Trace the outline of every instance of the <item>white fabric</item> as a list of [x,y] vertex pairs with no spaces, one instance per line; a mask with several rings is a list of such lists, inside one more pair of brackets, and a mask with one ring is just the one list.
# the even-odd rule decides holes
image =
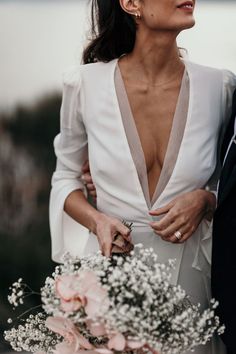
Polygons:
[[[210,296],[211,230],[211,224],[205,220],[200,225],[194,235],[185,244],[172,244],[164,241],[152,232],[148,222],[158,219],[149,215],[149,209],[142,190],[135,165],[130,151],[121,116],[114,83],[114,76],[117,60],[106,63],[96,63],[77,67],[65,75],[61,116],[61,132],[55,139],[55,150],[57,157],[57,168],[53,175],[50,202],[50,223],[52,242],[52,258],[56,261],[60,261],[63,254],[68,250],[74,255],[82,255],[99,249],[96,237],[69,217],[63,210],[65,198],[74,190],[79,189],[85,191],[81,178],[81,166],[89,154],[89,158],[92,177],[97,190],[97,208],[102,212],[133,223],[134,227],[132,234],[134,243],[142,242],[146,247],[153,247],[158,254],[160,262],[172,258],[176,258],[176,267],[172,277],[172,282],[182,284],[195,302],[200,302],[203,308],[207,307]],[[215,178],[211,178],[216,168],[218,138],[229,112],[233,89],[236,85],[236,78],[232,73],[202,66],[185,61],[185,64],[189,79],[190,91],[188,115],[184,134],[175,166],[171,176],[165,188],[154,204],[152,210],[163,206],[182,193],[205,187],[211,188]],[[224,353],[220,344],[213,343],[194,352],[199,354]],[[218,349],[212,350],[214,344]]]

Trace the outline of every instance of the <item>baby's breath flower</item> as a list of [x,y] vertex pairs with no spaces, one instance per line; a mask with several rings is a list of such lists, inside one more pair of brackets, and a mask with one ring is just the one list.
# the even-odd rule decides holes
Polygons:
[[[94,346],[106,344],[109,335],[119,332],[132,341],[144,341],[151,348],[164,354],[176,354],[191,350],[198,345],[207,343],[215,332],[222,334],[225,328],[220,325],[219,318],[213,314],[218,303],[212,299],[209,309],[200,314],[200,304],[192,304],[185,292],[179,285],[175,286],[170,284],[171,272],[174,267],[175,260],[169,260],[166,264],[158,263],[158,257],[152,249],[146,249],[139,243],[128,256],[115,255],[110,258],[104,257],[100,252],[77,259],[73,258],[68,254],[64,255],[63,264],[56,267],[51,277],[47,278],[41,292],[41,296],[45,315],[39,314],[35,316],[31,315],[24,324],[5,333],[5,339],[9,341],[13,349],[35,352],[41,350],[51,354],[61,338],[48,330],[45,326],[46,316],[57,316],[66,318],[73,322],[81,334],[85,336]],[[58,277],[65,276],[79,276],[80,271],[89,270],[95,273],[100,284],[106,291],[109,299],[109,303],[104,302],[100,307],[96,316],[93,320],[95,324],[103,323],[106,330],[106,336],[96,337],[92,336],[87,325],[87,315],[83,306],[75,311],[68,313],[61,308],[61,300],[57,292],[56,285]],[[23,296],[22,282],[20,278],[13,286],[10,301],[15,306],[20,302]],[[79,291],[79,287],[76,283],[72,286]],[[143,348],[144,353],[151,351],[147,348]],[[139,351],[132,350],[133,354]]]
[[5,340],[9,341],[12,347],[16,351],[25,351],[34,353],[35,352],[42,351],[49,352],[52,347],[52,343],[55,345],[61,341],[61,337],[52,332],[45,327],[45,321],[46,317],[44,313],[39,313],[36,315],[31,315],[25,320],[24,325],[20,325],[16,328],[12,328],[12,329],[4,332]]

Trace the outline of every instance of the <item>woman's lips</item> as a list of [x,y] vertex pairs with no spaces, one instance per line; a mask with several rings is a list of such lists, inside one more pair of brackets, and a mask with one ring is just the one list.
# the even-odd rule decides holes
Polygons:
[[188,1],[186,2],[185,2],[181,4],[178,6],[177,7],[182,10],[188,11],[189,12],[193,12],[194,7],[193,2]]

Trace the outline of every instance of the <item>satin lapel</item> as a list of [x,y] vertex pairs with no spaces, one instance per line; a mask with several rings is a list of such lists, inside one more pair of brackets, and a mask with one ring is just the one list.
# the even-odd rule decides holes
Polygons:
[[[130,148],[126,134],[125,129],[123,122],[122,115],[117,94],[115,82],[115,76],[116,68],[118,65],[118,59],[114,59],[113,61],[112,74],[111,91],[114,98],[114,107],[116,111],[116,114],[118,118],[117,123],[117,127],[119,127],[121,133],[121,137],[124,143],[125,149],[127,153],[126,152],[126,157],[129,161],[132,167],[134,179],[133,182],[135,185],[137,189],[138,194],[142,196],[143,207],[144,206],[146,210],[150,210],[150,206],[147,201],[143,192],[143,191],[139,178],[137,170]],[[150,219],[151,221],[151,217],[149,217]]]
[[221,160],[222,166],[229,144],[231,139],[233,135],[234,129],[234,124],[236,113],[236,91],[235,89],[233,97],[232,112],[231,118],[226,130],[222,145],[221,152]]
[[227,183],[222,191],[220,196],[219,197],[219,201],[218,208],[219,208],[228,196],[232,189],[232,188],[236,186],[236,163],[235,165],[229,179],[228,179]]
[[188,134],[190,125],[191,125],[192,114],[193,104],[193,86],[192,73],[191,71],[192,69],[188,61],[184,61],[185,65],[186,74],[188,75],[188,81],[189,91],[188,100],[187,115],[186,115],[182,138],[180,144],[178,148],[178,153],[173,167],[169,178],[166,184],[164,189],[158,196],[152,205],[152,210],[156,210],[154,209],[157,208],[159,201],[169,186],[172,182],[175,173],[178,168],[179,164],[179,161],[182,155],[182,149],[183,149],[186,137]]
[[[125,89],[123,81],[118,64],[118,60],[116,60],[116,67],[114,70],[114,82],[115,80],[115,73],[118,73],[118,77],[119,77],[122,84],[122,89],[123,93],[118,91],[121,100],[124,100],[128,108],[128,112],[130,120],[132,133],[135,135],[135,139],[137,146],[133,150],[139,150],[138,158],[141,160],[135,163],[136,159],[134,153],[132,154],[132,145],[129,144],[132,140],[129,133],[129,140],[127,134],[127,124],[124,124],[122,116],[122,109],[119,104],[119,99],[116,91],[116,99],[118,103],[120,116],[121,118],[125,140],[129,148],[129,158],[131,156],[132,164],[135,168],[135,174],[137,175],[139,182],[139,187],[140,187],[148,209],[153,208],[157,201],[159,196],[160,196],[168,184],[171,178],[172,174],[177,162],[178,156],[178,152],[177,152],[172,170],[168,178],[162,191],[157,196],[157,189],[159,185],[160,178],[163,177],[163,168],[158,180],[156,188],[151,202],[149,192],[147,173],[146,170],[146,162],[141,143],[132,112]],[[185,63],[185,71],[182,79],[181,86],[179,94],[177,101],[176,106],[173,122],[166,154],[170,151],[170,143],[174,144],[173,139],[173,134],[174,134],[178,124],[176,122],[176,112],[179,108],[179,103],[180,95],[182,94],[183,86],[187,74],[189,74],[186,62]],[[186,116],[184,122],[183,132],[179,132],[181,138],[179,142],[178,151],[179,151],[182,143],[186,125],[186,121],[188,120],[189,112],[189,95],[188,97],[187,108]],[[163,166],[165,168],[166,156],[165,158]],[[140,163],[144,164],[143,165],[140,171]],[[141,181],[144,181],[142,186]],[[144,176],[146,178],[139,178]],[[117,67],[117,71],[115,70]]]

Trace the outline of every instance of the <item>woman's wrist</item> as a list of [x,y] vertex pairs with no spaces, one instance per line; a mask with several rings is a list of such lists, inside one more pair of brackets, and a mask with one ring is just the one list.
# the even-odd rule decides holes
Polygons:
[[92,233],[96,235],[97,231],[97,227],[99,223],[100,220],[101,222],[102,213],[98,211],[95,209],[96,210],[92,210],[89,214],[89,218],[90,222],[89,229]]

